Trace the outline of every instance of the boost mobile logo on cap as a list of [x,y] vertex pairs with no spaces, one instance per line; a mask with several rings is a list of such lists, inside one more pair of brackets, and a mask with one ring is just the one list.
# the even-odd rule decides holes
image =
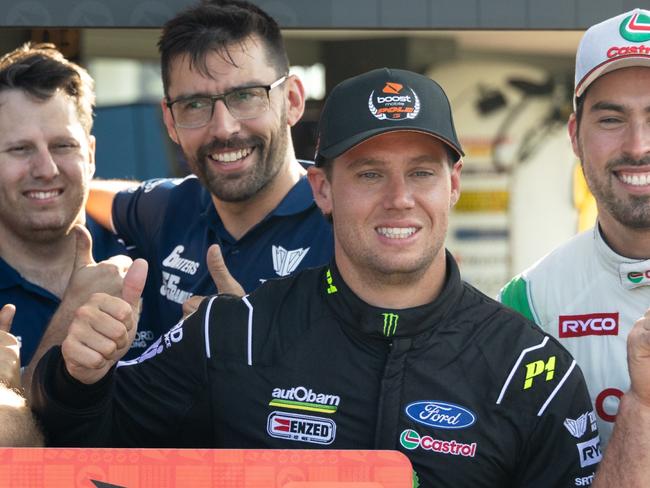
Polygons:
[[622,37],[627,40],[633,42],[644,42],[650,40],[650,17],[644,14],[637,13],[625,18],[620,25],[619,31]]
[[420,102],[416,93],[410,88],[394,82],[387,82],[379,93],[374,89],[370,94],[368,102],[369,109],[373,116],[380,120],[403,120],[414,119],[418,116],[420,109]]

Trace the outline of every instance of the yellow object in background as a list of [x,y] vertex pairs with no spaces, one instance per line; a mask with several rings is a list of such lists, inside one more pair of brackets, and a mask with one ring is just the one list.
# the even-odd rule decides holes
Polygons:
[[583,173],[581,163],[577,162],[574,167],[573,182],[573,199],[574,205],[578,212],[578,232],[591,228],[595,224],[597,216],[597,208],[595,199],[589,189]]

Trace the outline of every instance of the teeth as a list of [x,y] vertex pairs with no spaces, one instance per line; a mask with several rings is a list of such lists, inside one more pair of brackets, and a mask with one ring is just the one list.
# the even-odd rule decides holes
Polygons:
[[650,173],[645,173],[637,174],[639,173],[630,174],[620,173],[619,176],[622,182],[634,186],[644,186],[650,184]]
[[247,156],[252,152],[253,148],[248,148],[244,149],[240,149],[240,150],[223,153],[215,153],[211,155],[211,158],[217,161],[221,162],[225,162],[227,163],[236,161],[242,159]]
[[408,227],[404,228],[400,227],[380,227],[376,229],[379,234],[392,239],[404,239],[413,235],[416,231],[416,227]]
[[59,191],[57,190],[54,190],[50,191],[33,191],[27,192],[26,197],[31,198],[39,200],[44,200],[50,198],[56,197],[59,193]]

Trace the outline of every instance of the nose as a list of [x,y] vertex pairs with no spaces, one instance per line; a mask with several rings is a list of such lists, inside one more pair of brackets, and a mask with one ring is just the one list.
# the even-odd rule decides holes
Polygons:
[[32,177],[39,179],[45,179],[47,180],[55,178],[60,172],[57,164],[48,148],[38,148],[33,155],[30,162],[30,170]]
[[241,126],[240,121],[232,116],[225,104],[222,100],[217,100],[215,104],[211,120],[209,124],[210,132],[216,139],[223,140],[228,140],[232,136],[241,130]]
[[637,122],[631,125],[625,136],[623,143],[623,152],[628,156],[636,160],[640,160],[649,156],[650,154],[650,124],[645,120]]
[[384,199],[384,208],[400,210],[409,209],[414,207],[413,191],[405,177],[400,175],[391,178],[386,186],[385,198]]

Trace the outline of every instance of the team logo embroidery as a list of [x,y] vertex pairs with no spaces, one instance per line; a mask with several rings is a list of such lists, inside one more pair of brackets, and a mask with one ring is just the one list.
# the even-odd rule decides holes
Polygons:
[[392,82],[387,82],[378,94],[374,89],[370,94],[368,104],[369,109],[373,116],[380,120],[396,120],[394,121],[414,119],[418,116],[421,106],[420,101],[415,91],[398,83]]
[[405,411],[408,417],[417,422],[430,427],[446,429],[462,429],[470,426],[474,424],[476,420],[476,416],[468,409],[454,404],[437,401],[417,401],[406,406]]
[[444,454],[467,457],[475,457],[477,447],[477,443],[466,444],[451,440],[451,441],[435,439],[430,436],[422,436],[414,430],[410,429],[405,429],[400,436],[400,443],[403,448],[410,450],[414,450],[419,447],[424,450],[432,451],[440,454]]
[[287,276],[294,272],[297,268],[310,249],[311,248],[301,248],[293,250],[287,250],[281,246],[277,246],[273,245],[272,248],[273,264],[276,274],[280,276]]
[[295,441],[299,441],[318,444],[330,444],[334,441],[336,434],[336,425],[333,420],[325,418],[274,411],[268,416],[267,423],[267,432],[271,437]]
[[617,311],[614,313],[599,313],[576,315],[559,315],[559,338],[565,338],[580,337],[589,336],[618,335],[619,325],[619,315]]
[[531,388],[536,377],[546,373],[545,378],[545,382],[551,381],[554,377],[556,361],[556,356],[551,356],[547,361],[539,360],[529,363],[525,365],[526,370],[526,374],[523,389],[525,390]]
[[332,276],[331,271],[329,268],[326,273],[326,281],[328,286],[327,291],[328,294],[333,294],[337,292],[338,291],[337,287],[333,284],[333,280]]
[[599,435],[590,440],[576,445],[579,453],[580,465],[583,468],[599,463],[602,459],[602,454],[600,446],[600,440]]
[[597,430],[596,417],[594,411],[590,411],[586,412],[576,419],[566,418],[563,424],[570,434],[576,438],[581,438],[585,433],[587,429],[587,425],[589,424],[591,433]]
[[394,313],[382,313],[383,319],[383,335],[387,337],[394,336],[398,327],[399,315]]
[[278,388],[274,388],[272,392],[272,399],[269,404],[269,406],[331,414],[335,413],[340,403],[340,397],[337,395],[333,395],[314,392],[311,388],[307,388],[303,386],[298,386],[288,389]]
[[619,31],[622,37],[627,40],[633,42],[644,42],[650,40],[650,17],[641,13],[637,13],[625,18],[620,25]]

